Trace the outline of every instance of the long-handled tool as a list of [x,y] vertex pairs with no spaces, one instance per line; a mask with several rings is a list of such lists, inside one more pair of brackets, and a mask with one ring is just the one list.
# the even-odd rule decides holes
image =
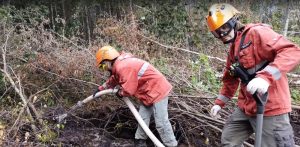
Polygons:
[[[134,106],[131,102],[127,97],[122,97],[123,101],[126,103],[141,127],[142,127],[145,132],[157,147],[164,147],[164,146],[155,136],[151,131],[143,120]],[[119,90],[117,89],[109,89],[98,92],[94,98],[92,95],[81,101],[78,101],[76,105],[72,106],[69,111],[63,114],[58,116],[56,119],[57,119],[59,123],[63,122],[63,121],[68,115],[69,114],[73,111],[81,107],[85,104],[89,102],[94,99],[106,94],[116,93]]]
[[255,147],[261,147],[262,135],[263,118],[264,115],[265,105],[267,101],[268,97],[268,92],[262,95],[258,95],[256,91],[253,95],[254,98],[256,102],[257,108],[256,124],[255,141]]
[[57,117],[56,118],[58,122],[58,123],[62,123],[69,114],[75,110],[81,107],[85,104],[93,100],[94,100],[94,99],[106,94],[115,93],[119,90],[117,89],[110,89],[108,90],[104,90],[99,92],[95,94],[95,96],[92,95],[81,101],[78,101],[77,104],[71,107],[70,110],[65,113],[60,115]]

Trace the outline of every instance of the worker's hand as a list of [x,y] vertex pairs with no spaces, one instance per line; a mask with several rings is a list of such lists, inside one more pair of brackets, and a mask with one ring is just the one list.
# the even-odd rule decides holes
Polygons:
[[248,83],[247,87],[247,91],[251,94],[253,95],[256,91],[260,94],[263,94],[267,92],[268,91],[269,83],[265,80],[262,78],[258,77],[253,79]]
[[218,113],[221,109],[222,108],[218,105],[214,105],[211,109],[210,114],[211,117],[216,118],[218,117]]
[[121,99],[122,98],[123,98],[122,92],[122,88],[121,88],[116,92],[116,96]]
[[93,97],[95,97],[98,92],[105,90],[105,87],[103,86],[99,86],[95,91],[93,94]]
[[83,106],[83,102],[82,101],[78,101],[77,104],[78,107],[82,107]]

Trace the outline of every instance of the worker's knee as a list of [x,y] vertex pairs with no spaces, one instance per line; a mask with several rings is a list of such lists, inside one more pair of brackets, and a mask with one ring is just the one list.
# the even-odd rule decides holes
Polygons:
[[221,139],[222,147],[242,147],[242,145],[244,141],[248,136],[249,133],[248,132],[238,133],[229,129],[223,129],[222,136],[221,134]]
[[169,120],[158,120],[156,121],[155,122],[156,128],[159,129],[164,129],[165,127],[170,125],[170,124]]
[[294,147],[295,145],[295,143],[293,137],[294,137],[293,135],[293,131],[289,129],[287,130],[274,130],[274,135],[275,139],[274,137],[277,146],[288,147]]

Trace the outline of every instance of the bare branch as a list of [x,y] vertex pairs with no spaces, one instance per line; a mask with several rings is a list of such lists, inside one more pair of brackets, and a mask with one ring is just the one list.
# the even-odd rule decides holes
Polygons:
[[[167,49],[173,49],[182,51],[198,55],[200,55],[200,53],[198,52],[188,50],[184,48],[180,48],[167,45],[165,45],[148,37],[144,36],[143,34],[137,33],[139,35],[148,40],[150,40],[150,41],[155,43]],[[207,55],[204,56],[206,56],[210,59],[215,59],[221,62],[226,62],[226,60],[220,58]]]
[[[7,43],[9,38],[12,31],[11,29],[10,32],[7,34],[5,44],[2,49],[2,55],[3,65],[3,69],[0,69],[0,71],[4,73],[5,77],[7,78],[14,89],[18,94],[23,102],[24,106],[26,106],[26,110],[28,114],[31,121],[32,122],[34,122],[34,118],[31,113],[29,107],[27,107],[27,104],[29,104],[29,102],[26,97],[23,93],[22,87],[19,82],[19,88],[16,84],[12,78],[9,72],[8,71],[7,66],[6,59]],[[35,109],[33,105],[28,105],[31,107],[35,114],[35,116],[40,117],[36,110]],[[32,129],[36,132],[37,131],[37,127],[32,123],[31,125]],[[41,121],[37,121],[41,124],[43,123]],[[19,79],[17,80],[19,81]]]

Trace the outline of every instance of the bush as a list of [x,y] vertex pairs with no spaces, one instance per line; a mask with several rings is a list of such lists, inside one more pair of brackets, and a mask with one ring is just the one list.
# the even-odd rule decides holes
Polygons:
[[299,103],[300,101],[300,91],[297,89],[291,89],[291,96],[294,102]]

